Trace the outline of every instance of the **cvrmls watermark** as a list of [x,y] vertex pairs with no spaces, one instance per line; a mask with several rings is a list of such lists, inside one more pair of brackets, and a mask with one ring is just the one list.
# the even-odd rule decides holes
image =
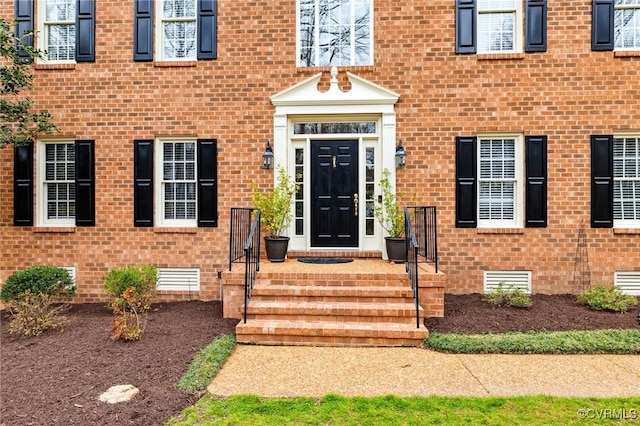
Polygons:
[[621,419],[623,420],[638,419],[639,415],[638,410],[634,409],[628,409],[624,408],[620,409],[608,409],[610,408],[598,409],[582,408],[577,411],[578,416],[583,419]]

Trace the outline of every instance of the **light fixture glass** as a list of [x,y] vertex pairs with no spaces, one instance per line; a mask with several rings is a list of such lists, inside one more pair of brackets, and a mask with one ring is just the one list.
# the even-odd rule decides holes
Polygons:
[[262,168],[265,169],[272,169],[273,167],[273,157],[274,157],[272,148],[270,144],[270,143],[269,139],[266,144],[265,150],[263,154],[262,155]]
[[396,164],[396,168],[406,168],[406,157],[407,155],[402,144],[401,140],[396,148],[395,159]]

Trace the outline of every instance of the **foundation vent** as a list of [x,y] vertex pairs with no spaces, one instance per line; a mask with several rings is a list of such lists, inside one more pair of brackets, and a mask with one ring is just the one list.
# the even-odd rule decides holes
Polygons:
[[156,287],[156,291],[183,291],[188,292],[200,290],[200,276],[198,268],[158,268],[158,279]]
[[618,287],[623,293],[631,295],[640,296],[640,272],[625,272],[619,271],[614,273],[614,285]]
[[73,282],[76,283],[76,267],[59,267],[62,269],[66,270],[69,274],[70,275]]
[[501,282],[504,288],[508,288],[512,285],[523,290],[526,293],[531,293],[531,271],[484,271],[484,292],[492,291],[497,289]]

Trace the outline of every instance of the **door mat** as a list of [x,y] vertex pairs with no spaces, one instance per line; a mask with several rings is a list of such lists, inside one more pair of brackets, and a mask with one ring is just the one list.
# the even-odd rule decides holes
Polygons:
[[298,261],[303,263],[320,264],[329,264],[348,263],[353,261],[353,258],[331,257],[302,257],[297,259]]

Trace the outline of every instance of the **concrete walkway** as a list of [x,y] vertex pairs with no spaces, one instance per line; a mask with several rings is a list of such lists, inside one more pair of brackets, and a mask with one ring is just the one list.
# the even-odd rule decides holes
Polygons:
[[454,355],[416,348],[356,348],[265,346],[239,345],[207,390],[213,395],[225,397],[237,394],[253,394],[264,397],[294,397],[298,396],[319,397],[332,393],[348,396],[371,396],[392,394],[400,396],[489,396],[546,395],[576,397],[619,397],[640,396],[640,356],[632,355]]

